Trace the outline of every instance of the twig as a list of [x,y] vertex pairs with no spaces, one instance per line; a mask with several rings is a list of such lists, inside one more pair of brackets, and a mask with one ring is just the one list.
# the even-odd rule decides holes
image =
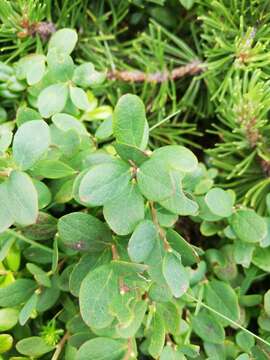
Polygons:
[[70,336],[68,332],[66,332],[64,336],[63,336],[61,340],[58,344],[52,358],[50,359],[53,360],[57,360],[59,357],[63,349],[65,344],[69,337]]
[[152,73],[147,73],[137,70],[126,71],[116,70],[109,71],[107,74],[108,79],[115,80],[119,80],[125,82],[139,82],[162,83],[169,80],[176,80],[188,75],[195,75],[201,73],[203,70],[203,63],[199,60],[195,60],[185,65],[175,68],[171,72],[167,71],[159,71]]

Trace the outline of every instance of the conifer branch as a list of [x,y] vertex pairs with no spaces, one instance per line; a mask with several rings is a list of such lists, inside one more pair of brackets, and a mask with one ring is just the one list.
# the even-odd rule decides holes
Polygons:
[[194,60],[187,64],[179,67],[174,68],[172,71],[159,71],[151,73],[147,73],[137,70],[129,70],[131,71],[126,70],[120,71],[122,70],[116,70],[108,72],[107,78],[113,80],[119,80],[125,82],[137,82],[162,83],[169,80],[176,80],[181,78],[185,76],[189,76],[198,74],[203,71],[203,63],[199,60]]

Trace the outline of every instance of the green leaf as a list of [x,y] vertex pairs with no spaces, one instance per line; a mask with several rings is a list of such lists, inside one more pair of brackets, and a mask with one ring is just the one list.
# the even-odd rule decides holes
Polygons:
[[126,94],[121,97],[118,101],[116,105],[113,117],[113,129],[115,137],[117,142],[135,146],[142,150],[146,148],[148,141],[148,124],[146,119],[145,110],[144,104],[138,96],[130,94]]
[[145,316],[146,311],[148,306],[146,301],[140,301],[135,304],[133,311],[134,313],[132,320],[127,324],[119,324],[117,327],[117,332],[121,338],[129,338],[135,336],[141,325]]
[[9,204],[10,199],[9,198],[7,183],[7,182],[0,184],[0,206],[1,210],[0,215],[0,233],[4,232],[6,230],[12,225],[14,221],[14,217],[11,210],[7,204]]
[[12,348],[13,343],[13,339],[11,335],[7,334],[0,334],[0,354],[4,353],[8,351]]
[[143,163],[141,167],[137,169],[137,177],[138,185],[142,194],[148,199],[154,201],[160,201],[164,200],[169,197],[175,195],[176,191],[176,187],[175,180],[170,172],[166,171],[160,162],[153,159],[150,159]]
[[166,236],[167,240],[173,249],[181,255],[181,260],[184,266],[189,266],[199,262],[199,256],[198,254],[192,245],[187,242],[181,235],[172,229],[168,229]]
[[64,108],[67,101],[68,95],[68,88],[66,84],[62,84],[60,83],[58,84],[54,84],[47,87],[39,94],[37,104],[38,109],[41,114],[44,118],[48,118],[57,113],[61,112]]
[[27,270],[32,274],[37,282],[41,285],[47,287],[51,287],[51,282],[49,277],[46,272],[36,265],[31,263],[27,263],[26,266]]
[[165,346],[161,353],[160,360],[185,360],[186,358],[182,352],[178,349],[174,349],[172,346],[166,345],[168,346]]
[[182,4],[185,9],[190,10],[192,7],[194,3],[194,0],[179,0],[181,4]]
[[221,344],[224,342],[225,338],[225,333],[223,328],[219,322],[210,314],[206,311],[205,310],[201,310],[197,316],[192,317],[192,322],[191,320],[193,330],[202,340],[208,342],[217,344]]
[[3,332],[11,329],[17,324],[18,320],[18,315],[19,313],[17,309],[6,307],[7,308],[0,309],[0,332]]
[[5,287],[0,288],[0,306],[3,307],[10,307],[17,306],[27,301],[34,291],[36,287],[36,283],[33,281],[29,279],[17,279],[17,280]]
[[107,202],[118,196],[126,186],[127,186],[131,176],[128,165],[121,161],[113,161],[115,162],[100,164],[92,167],[84,176],[81,181],[79,189],[79,196],[81,201],[91,206],[96,206],[103,205]]
[[33,120],[25,123],[20,126],[16,133],[14,137],[13,146],[13,155],[15,162],[19,165],[22,170],[26,170],[30,168],[48,151],[50,143],[50,133],[49,126],[42,120]]
[[116,234],[121,235],[127,235],[131,233],[139,222],[144,219],[144,200],[138,189],[137,185],[132,183],[123,189],[119,196],[105,203],[103,210],[104,217],[106,221],[110,227]]
[[150,158],[143,151],[138,148],[134,146],[120,143],[115,143],[114,146],[119,156],[124,160],[133,163],[138,166],[139,166],[144,162]]
[[152,357],[157,358],[161,353],[164,346],[165,338],[165,326],[164,321],[161,315],[157,312],[155,312],[153,316],[152,323],[152,330],[148,349],[149,353]]
[[171,173],[175,186],[175,190],[174,194],[160,201],[160,204],[166,209],[170,211],[175,214],[187,216],[188,215],[193,215],[193,216],[197,215],[198,209],[198,204],[194,201],[188,198],[184,193],[182,189],[182,185],[178,175],[174,172],[175,173]]
[[228,217],[232,215],[233,207],[233,200],[229,193],[219,188],[212,188],[212,189],[208,191],[205,197],[205,201],[211,212],[216,215],[223,217]]
[[87,135],[87,131],[83,124],[77,119],[74,117],[68,114],[63,113],[59,113],[52,116],[52,121],[59,129],[63,131],[74,130],[80,135]]
[[79,349],[76,355],[75,360],[89,360],[89,356],[91,353],[91,360],[117,360],[122,359],[124,355],[127,350],[127,344],[123,341],[102,337],[98,337],[100,338],[95,338],[88,341],[83,344]]
[[253,336],[246,332],[242,330],[236,334],[236,342],[239,347],[244,351],[246,352],[250,352],[251,348],[255,345],[255,340]]
[[[240,310],[237,296],[235,292],[230,285],[222,281],[217,280],[213,279],[206,284],[205,291],[205,298],[206,304],[214,309],[218,312],[232,320],[236,322],[239,321],[240,315]],[[225,323],[229,325],[231,323],[227,322]]]
[[30,54],[19,61],[17,65],[17,75],[19,79],[24,79],[26,78],[28,84],[31,85],[38,83],[42,78],[45,73],[46,68],[45,66],[45,62],[46,58],[44,55],[36,54]]
[[78,108],[85,111],[89,110],[90,106],[90,105],[86,92],[82,89],[78,87],[75,87],[71,86],[69,92],[70,90],[70,97],[73,104]]
[[151,252],[157,240],[158,234],[155,226],[152,221],[148,220],[144,220],[137,225],[129,241],[128,246],[128,253],[132,261],[137,262],[142,262],[147,259]]
[[114,274],[111,265],[103,265],[89,272],[89,273],[84,279],[81,286],[79,296],[80,311],[83,319],[88,326],[99,329],[105,328],[111,324],[114,318],[114,317],[110,310],[111,299],[119,295],[118,279]]
[[23,226],[30,225],[36,222],[38,215],[38,199],[37,192],[34,186],[30,177],[26,173],[18,171],[12,171],[7,181],[7,185],[8,197],[9,201],[8,204],[9,210],[12,215],[14,220],[19,224]]
[[270,290],[268,290],[264,295],[264,309],[267,315],[270,316]]
[[78,297],[81,284],[83,280],[89,272],[92,269],[110,262],[111,258],[111,248],[105,248],[102,252],[98,253],[95,252],[83,255],[80,260],[75,266],[70,276],[69,283],[70,292],[75,296]]
[[97,85],[101,84],[106,78],[106,74],[96,71],[93,64],[89,62],[88,62],[79,66],[75,69],[73,79],[72,79],[75,84],[81,87],[86,88]]
[[253,253],[252,262],[254,264],[261,269],[266,272],[270,272],[270,248],[264,248],[256,247]]
[[49,42],[48,49],[50,50],[54,48],[58,49],[62,52],[66,54],[70,54],[73,50],[74,49],[77,42],[78,38],[76,31],[72,29],[67,28],[63,28],[55,32],[52,36]]
[[166,166],[173,170],[185,173],[191,172],[195,171],[198,165],[198,161],[195,155],[188,149],[183,146],[177,145],[168,145],[170,146],[165,146],[158,149],[154,151],[152,155],[152,159],[159,161],[164,166]]
[[32,170],[32,172],[35,176],[39,176],[44,177],[50,179],[58,179],[66,177],[75,174],[76,172],[73,168],[61,161],[57,160],[40,160]]
[[245,242],[249,242],[254,243],[259,242],[264,239],[267,234],[267,226],[266,221],[253,210],[249,209],[242,210],[240,209],[233,214],[229,220],[232,228],[235,233],[239,239]]
[[75,213],[70,213],[61,217],[58,223],[58,230],[60,237],[65,245],[79,251],[85,251],[98,252],[109,246],[110,242],[112,239],[111,233],[107,225],[102,222],[98,219],[91,215],[85,213],[77,212],[73,212]]
[[42,120],[41,116],[37,111],[25,106],[26,105],[23,105],[19,107],[16,114],[16,122],[18,127],[19,127],[26,122],[33,120]]
[[166,252],[163,262],[163,274],[170,289],[175,297],[178,298],[182,296],[189,288],[189,279],[188,274],[181,262],[181,258],[178,254],[171,252]]
[[23,307],[20,312],[19,317],[19,322],[21,326],[25,325],[28,320],[31,316],[34,310],[36,310],[36,306],[38,301],[38,296],[35,292],[28,300]]
[[57,219],[51,215],[47,213],[43,212],[39,212],[37,220],[35,224],[25,227],[22,229],[22,233],[27,237],[33,240],[38,241],[45,241],[53,238],[57,231]]
[[16,348],[19,353],[32,357],[39,357],[53,350],[55,346],[52,346],[48,345],[42,337],[34,336],[32,337],[25,338],[21,340],[16,344]]
[[68,54],[64,53],[59,49],[55,48],[48,50],[47,58],[48,70],[48,71],[45,79],[48,78],[50,83],[69,82],[71,81],[74,71],[74,67],[75,67],[72,59]]

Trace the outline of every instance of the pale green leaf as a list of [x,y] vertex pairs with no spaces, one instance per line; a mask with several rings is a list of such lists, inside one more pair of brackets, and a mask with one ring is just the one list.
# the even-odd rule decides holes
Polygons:
[[48,150],[51,141],[50,138],[50,132],[49,127],[44,120],[33,120],[25,123],[20,126],[16,133],[14,137],[13,146],[13,155],[15,162],[19,165],[22,170],[26,170],[32,167]]
[[232,215],[233,207],[233,199],[228,192],[224,191],[223,189],[217,188],[212,188],[212,189],[208,191],[205,197],[205,201],[211,212],[218,216],[225,217]]
[[89,214],[78,212],[73,212],[75,213],[70,213],[61,217],[58,223],[58,230],[60,237],[65,245],[79,251],[85,251],[98,252],[109,246],[109,242],[112,240],[111,233],[107,225],[100,221],[100,220]]
[[86,342],[80,347],[76,355],[75,360],[88,360],[91,353],[91,360],[117,360],[122,359],[124,355],[127,350],[127,343],[122,341],[109,338],[101,337],[97,337]]
[[67,28],[63,28],[55,32],[52,36],[49,42],[49,47],[48,45],[49,50],[56,48],[60,50],[62,52],[66,54],[70,54],[73,50],[74,49],[78,39],[77,33],[75,30]]
[[148,220],[144,220],[137,225],[129,241],[128,246],[128,252],[130,257],[132,261],[137,262],[142,262],[147,259],[151,252],[154,246],[158,236],[156,228],[152,221]]
[[135,95],[130,94],[126,94],[121,97],[118,101],[116,105],[113,117],[113,129],[117,142],[124,143],[135,146],[143,150],[146,148],[148,141],[148,126],[145,113],[145,108],[143,103],[139,97]]
[[131,176],[128,165],[121,161],[116,161],[108,163],[100,164],[92,167],[84,176],[81,180],[79,188],[79,199],[90,206],[97,206],[102,205],[116,197],[121,193],[123,189],[127,186]]
[[103,213],[106,221],[110,227],[116,234],[121,235],[127,235],[131,233],[134,229],[137,224],[144,218],[144,200],[138,189],[137,184],[129,184],[118,196],[104,204]]
[[188,273],[183,265],[182,265],[180,256],[173,252],[166,252],[163,262],[163,274],[168,285],[174,296],[177,298],[181,297],[189,288],[189,278]]
[[267,225],[265,219],[258,215],[254,210],[250,209],[238,209],[230,218],[230,224],[233,230],[239,239],[245,242],[255,243],[262,241],[267,234]]
[[41,114],[44,118],[48,118],[57,113],[61,112],[64,108],[66,104],[68,96],[68,88],[66,84],[62,84],[60,83],[58,84],[54,84],[47,87],[39,94],[37,104],[38,109]]

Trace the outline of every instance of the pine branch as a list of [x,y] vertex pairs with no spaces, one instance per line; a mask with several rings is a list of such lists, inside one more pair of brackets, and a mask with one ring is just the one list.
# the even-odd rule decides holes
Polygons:
[[186,65],[174,68],[172,71],[160,71],[152,73],[146,73],[138,70],[124,71],[117,70],[108,72],[107,77],[111,80],[119,80],[125,82],[135,82],[139,83],[143,82],[156,83],[162,83],[166,81],[171,80],[175,81],[185,76],[197,75],[203,71],[203,63],[199,60],[195,60],[186,64]]

